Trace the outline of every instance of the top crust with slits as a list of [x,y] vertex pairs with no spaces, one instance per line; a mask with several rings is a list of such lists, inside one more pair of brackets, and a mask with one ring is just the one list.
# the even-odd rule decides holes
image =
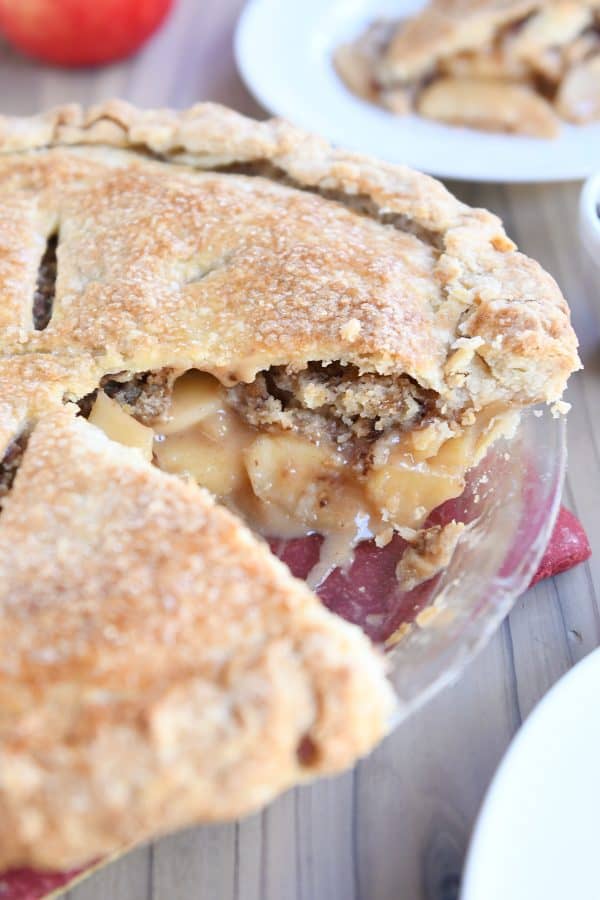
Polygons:
[[[251,381],[257,371],[279,363],[301,368],[310,360],[340,360],[370,372],[407,374],[448,401],[449,407],[480,407],[495,400],[521,405],[558,399],[578,360],[567,306],[555,282],[539,265],[516,251],[495,215],[462,205],[435,180],[410,170],[339,150],[280,121],[254,122],[212,104],[201,104],[185,112],[141,111],[117,101],[86,111],[68,106],[31,119],[0,119],[0,277],[3,293],[0,352],[5,357],[50,355],[62,364],[69,358],[100,377],[110,371],[146,369],[168,365],[196,366],[228,382]],[[39,265],[49,237],[58,232],[58,271],[52,315],[45,330],[34,330],[31,310]],[[22,408],[3,413],[0,428],[6,439],[28,416],[26,396]],[[17,388],[37,404],[35,378]],[[78,393],[73,378],[65,380],[65,394]]]

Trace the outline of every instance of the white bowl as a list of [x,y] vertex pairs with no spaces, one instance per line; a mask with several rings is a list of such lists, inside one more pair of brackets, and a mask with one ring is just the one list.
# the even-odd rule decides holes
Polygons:
[[592,261],[600,274],[600,172],[586,180],[580,195],[580,230],[582,241]]

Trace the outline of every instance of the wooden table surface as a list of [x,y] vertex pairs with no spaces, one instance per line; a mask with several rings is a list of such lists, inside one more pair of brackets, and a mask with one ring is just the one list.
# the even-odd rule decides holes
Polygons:
[[[69,900],[338,900],[452,900],[458,896],[461,867],[473,823],[488,784],[513,734],[538,700],[563,673],[600,643],[600,610],[595,586],[600,584],[600,420],[592,411],[600,408],[599,324],[600,285],[586,264],[577,233],[578,183],[513,187],[454,183],[449,186],[466,202],[491,208],[504,219],[509,234],[556,277],[571,305],[587,370],[574,378],[568,396],[574,406],[569,418],[570,464],[564,499],[585,522],[596,556],[576,570],[540,584],[519,600],[507,621],[454,687],[448,688],[403,725],[351,773],[288,793],[261,813],[239,823],[193,829],[140,848],[102,870],[68,893]],[[68,73],[36,66],[0,46],[0,112],[26,114],[64,101],[92,102],[120,95],[143,106],[184,106],[202,99],[221,101],[251,115],[265,115],[245,90],[235,70],[231,49],[232,33],[242,0],[180,0],[167,24],[147,48],[133,60],[96,71]]]

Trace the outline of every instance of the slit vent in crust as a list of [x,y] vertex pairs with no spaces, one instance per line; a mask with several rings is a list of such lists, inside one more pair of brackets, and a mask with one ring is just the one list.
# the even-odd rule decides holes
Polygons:
[[33,299],[33,306],[32,313],[34,329],[38,331],[45,330],[50,322],[52,315],[56,288],[57,266],[57,250],[59,238],[58,233],[48,236],[45,250],[40,262],[36,286]]
[[11,491],[16,475],[21,463],[26,450],[29,437],[29,431],[25,431],[9,444],[0,460],[0,512],[1,512],[5,499]]

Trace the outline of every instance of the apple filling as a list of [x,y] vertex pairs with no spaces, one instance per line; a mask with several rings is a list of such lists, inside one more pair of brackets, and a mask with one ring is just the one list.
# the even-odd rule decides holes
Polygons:
[[466,472],[481,458],[492,439],[507,428],[507,412],[490,408],[478,414],[467,428],[439,417],[435,396],[406,377],[361,375],[350,366],[313,364],[298,374],[281,367],[259,374],[254,382],[227,388],[211,375],[195,370],[139,376],[133,381],[109,380],[93,398],[88,420],[119,442],[135,448],[164,471],[192,478],[264,535],[289,538],[316,532],[326,537],[320,565],[312,580],[318,583],[336,566],[351,560],[353,546],[371,536],[384,545],[396,530],[417,531],[434,508],[463,492]]

